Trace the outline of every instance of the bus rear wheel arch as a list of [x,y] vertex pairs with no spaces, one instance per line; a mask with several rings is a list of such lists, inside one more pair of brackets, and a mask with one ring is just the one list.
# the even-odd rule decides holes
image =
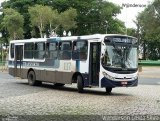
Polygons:
[[28,82],[30,86],[37,86],[42,84],[42,82],[41,81],[37,81],[36,78],[35,72],[32,70],[31,69],[28,73],[27,78],[28,78]]

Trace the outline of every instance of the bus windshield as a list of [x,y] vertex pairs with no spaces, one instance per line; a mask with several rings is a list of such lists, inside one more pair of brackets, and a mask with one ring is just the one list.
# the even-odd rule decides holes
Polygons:
[[124,44],[126,45],[122,44],[108,45],[106,43],[105,47],[106,45],[106,50],[104,55],[102,59],[102,63],[103,67],[119,68],[128,69],[133,69],[137,68],[138,64],[137,63],[137,47],[134,47],[130,45]]

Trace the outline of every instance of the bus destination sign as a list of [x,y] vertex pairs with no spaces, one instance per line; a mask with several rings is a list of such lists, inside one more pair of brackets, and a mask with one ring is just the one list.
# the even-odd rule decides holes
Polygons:
[[133,38],[123,37],[107,37],[109,36],[105,37],[104,41],[105,39],[105,42],[117,43],[121,43],[132,44],[136,44],[137,42],[137,40]]

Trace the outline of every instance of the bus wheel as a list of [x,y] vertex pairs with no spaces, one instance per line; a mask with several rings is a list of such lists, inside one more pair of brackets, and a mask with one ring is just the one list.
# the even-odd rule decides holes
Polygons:
[[66,84],[59,83],[55,83],[54,86],[60,86],[60,87],[65,85]]
[[43,82],[37,81],[36,82],[36,77],[34,71],[30,71],[28,74],[27,79],[28,77],[28,82],[30,86],[41,85],[39,84]]
[[83,92],[83,81],[82,76],[78,75],[77,78],[77,84],[78,92],[81,93]]
[[106,87],[106,92],[107,94],[111,94],[112,88],[110,87]]

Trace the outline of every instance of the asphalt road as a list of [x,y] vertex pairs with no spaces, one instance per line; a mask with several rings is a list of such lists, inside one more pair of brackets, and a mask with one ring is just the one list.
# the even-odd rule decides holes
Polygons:
[[139,80],[139,84],[142,85],[158,85],[156,86],[160,85],[160,78],[148,78],[140,77]]
[[[60,88],[55,87],[51,84],[46,83],[39,87],[35,87],[29,86],[26,79],[13,78],[13,77],[9,75],[5,72],[0,72],[0,115],[3,121],[7,120],[3,116],[23,116],[29,115],[25,120],[30,117],[34,120],[44,120],[43,117],[44,115],[49,117],[46,119],[54,118],[48,116],[54,116],[55,119],[56,116],[56,120],[67,120],[72,115],[71,119],[77,120],[77,116],[79,120],[103,120],[102,116],[115,115],[113,116],[126,115],[141,115],[146,116],[159,115],[155,118],[160,121],[160,82],[160,78],[148,77],[144,75],[146,74],[141,74],[139,78],[139,87],[123,88],[117,88],[113,89],[112,95],[105,95],[105,89],[93,88],[86,88],[84,93],[80,94],[77,92],[76,85],[66,85]],[[15,118],[14,121],[19,120],[19,117],[8,117],[11,118]],[[36,116],[36,119],[33,117],[32,116]],[[40,119],[37,119],[38,116]]]
[[143,71],[139,73],[139,84],[146,85],[160,85],[160,67],[143,67],[142,70]]

